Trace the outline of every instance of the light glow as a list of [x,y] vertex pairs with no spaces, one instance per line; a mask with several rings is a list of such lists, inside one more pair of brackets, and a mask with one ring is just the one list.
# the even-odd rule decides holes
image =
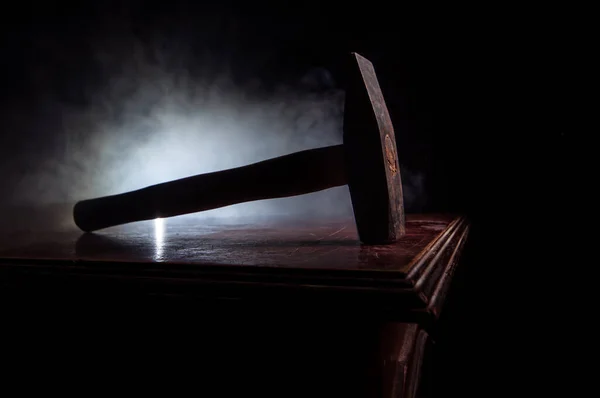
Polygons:
[[165,228],[165,220],[161,218],[154,219],[155,241],[155,248],[154,261],[162,261],[163,259],[164,244]]

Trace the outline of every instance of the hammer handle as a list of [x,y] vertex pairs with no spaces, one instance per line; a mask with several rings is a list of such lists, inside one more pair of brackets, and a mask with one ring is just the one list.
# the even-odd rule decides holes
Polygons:
[[132,222],[180,215],[203,211],[250,201],[294,196],[318,191],[346,184],[344,145],[339,145],[298,152],[245,166],[222,171],[198,175],[151,186],[138,190],[116,195],[81,201],[74,206],[74,221],[79,228],[87,232]]

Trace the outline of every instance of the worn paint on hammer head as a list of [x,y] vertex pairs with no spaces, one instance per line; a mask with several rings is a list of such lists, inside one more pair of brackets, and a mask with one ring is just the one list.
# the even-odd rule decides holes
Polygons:
[[361,241],[367,244],[393,243],[405,233],[405,224],[402,187],[394,129],[373,65],[370,61],[358,54],[352,53],[349,58],[344,117],[344,144],[346,155],[348,182],[358,231]]

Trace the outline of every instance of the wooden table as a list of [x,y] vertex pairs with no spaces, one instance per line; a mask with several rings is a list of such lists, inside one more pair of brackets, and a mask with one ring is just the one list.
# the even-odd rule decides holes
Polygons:
[[352,219],[293,219],[279,218],[261,219],[211,220],[194,215],[114,227],[94,234],[83,234],[71,223],[69,207],[56,206],[40,209],[16,209],[6,213],[0,232],[0,284],[4,295],[48,300],[106,294],[164,298],[187,303],[199,300],[226,300],[244,308],[244,312],[268,313],[284,306],[289,314],[332,314],[340,318],[369,321],[377,325],[376,338],[377,354],[370,366],[372,374],[370,385],[365,388],[369,396],[410,397],[416,395],[420,368],[430,329],[439,315],[469,229],[468,222],[464,218],[445,215],[407,215],[407,235],[392,246],[360,246]]

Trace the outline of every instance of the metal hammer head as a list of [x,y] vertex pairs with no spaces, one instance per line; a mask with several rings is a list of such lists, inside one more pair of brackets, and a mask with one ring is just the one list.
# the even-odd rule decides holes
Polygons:
[[372,63],[360,55],[352,52],[346,88],[343,135],[347,178],[358,232],[361,241],[368,244],[373,243],[377,244],[395,241],[405,233],[405,223],[402,187],[394,130]]

